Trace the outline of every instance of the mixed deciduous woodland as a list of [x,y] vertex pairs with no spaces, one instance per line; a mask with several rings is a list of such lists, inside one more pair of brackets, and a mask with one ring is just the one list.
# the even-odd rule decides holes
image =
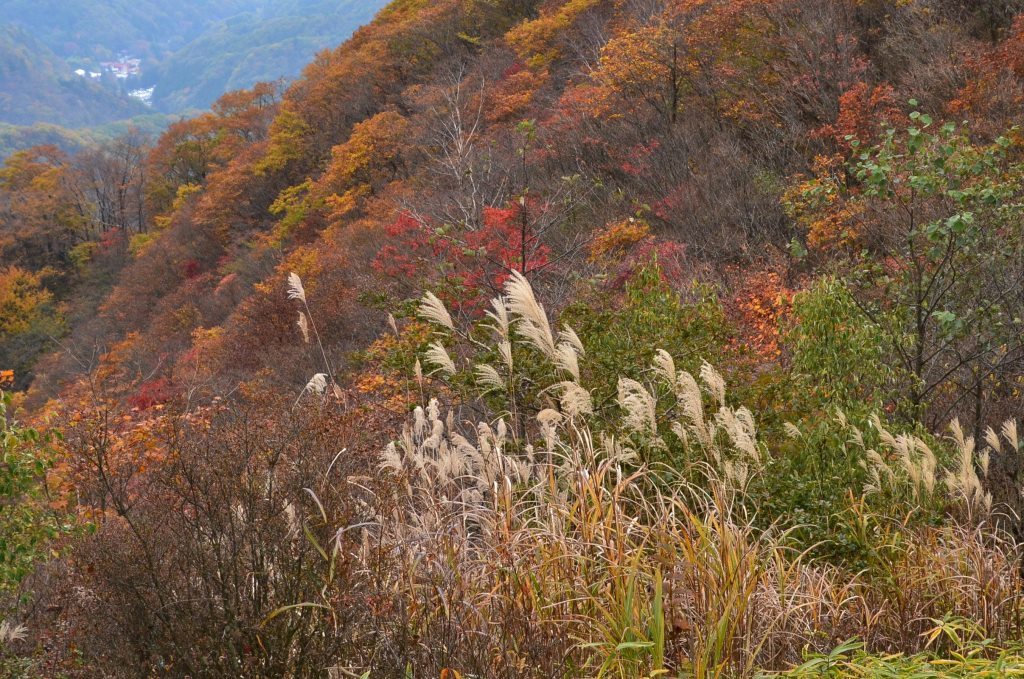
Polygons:
[[11,154],[0,171],[0,668],[11,677],[402,677],[431,678],[1007,676],[1024,672],[1024,446],[1019,433],[1024,377],[1024,2],[998,0],[395,0],[343,45],[320,53],[293,85],[263,84],[223,95],[206,114],[176,123],[155,139],[135,131],[72,153],[45,144]]

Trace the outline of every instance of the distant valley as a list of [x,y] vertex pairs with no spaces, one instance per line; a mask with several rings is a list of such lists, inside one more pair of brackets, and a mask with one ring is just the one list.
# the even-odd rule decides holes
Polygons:
[[382,0],[182,0],[172,3],[149,0],[0,0],[0,141],[0,157],[34,144],[51,142],[71,150],[93,138],[104,138],[133,120],[141,130],[160,130],[166,122],[208,108],[221,94],[262,81],[295,78],[318,50],[338,45],[369,20],[386,3]]

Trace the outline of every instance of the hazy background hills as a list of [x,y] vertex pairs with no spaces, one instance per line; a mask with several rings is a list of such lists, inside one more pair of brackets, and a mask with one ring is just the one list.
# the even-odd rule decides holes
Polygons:
[[[225,91],[248,87],[258,81],[294,78],[317,51],[341,43],[387,3],[381,0],[77,0],[0,0],[0,155],[30,143],[55,141],[73,147],[82,136],[61,128],[82,130],[148,114],[142,126],[160,127],[161,115],[175,117],[199,109],[205,109]],[[82,77],[74,71],[99,72],[102,63],[117,60],[120,55],[141,59],[141,74],[126,79]],[[126,95],[128,91],[153,88],[150,107]]]
[[0,26],[0,121],[17,125],[28,125],[38,122],[50,122],[71,127],[90,126],[145,113],[146,109],[143,104],[123,96],[87,79],[76,76],[68,64],[32,35],[16,26]]
[[381,0],[259,0],[249,3],[246,11],[210,25],[197,37],[173,53],[161,64],[155,81],[158,85],[154,101],[156,106],[166,111],[176,111],[191,107],[205,108],[224,92],[251,86],[255,82],[295,77],[318,50],[339,45],[358,27],[368,22],[385,3]]

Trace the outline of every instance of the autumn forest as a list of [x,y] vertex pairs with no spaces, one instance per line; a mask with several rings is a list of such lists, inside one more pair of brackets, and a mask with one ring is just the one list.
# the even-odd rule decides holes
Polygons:
[[344,44],[319,53],[296,80],[225,93],[206,113],[175,121],[158,137],[136,130],[73,152],[43,145],[10,154],[0,169],[0,677],[315,677],[377,679],[951,677],[1024,675],[1024,332],[1024,1],[1008,0],[394,0]]

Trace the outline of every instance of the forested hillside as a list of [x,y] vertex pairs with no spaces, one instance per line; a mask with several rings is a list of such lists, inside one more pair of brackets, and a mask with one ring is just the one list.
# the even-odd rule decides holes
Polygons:
[[[154,108],[168,114],[208,108],[224,91],[249,87],[262,80],[293,79],[320,49],[335,46],[372,18],[385,0],[358,1],[346,0],[185,0],[178,2],[66,0],[35,2],[1,0],[0,25],[4,31],[2,60],[10,66],[16,49],[21,74],[14,80],[8,72],[1,84],[11,103],[0,110],[0,122],[25,125],[39,122],[74,127],[106,122],[144,111],[142,105],[124,96],[130,88],[155,86]],[[120,88],[107,81],[106,88],[72,73],[73,68],[99,73],[103,62],[115,61],[121,54],[141,59],[141,74]]]
[[[717,677],[1010,676],[1024,671],[1024,494],[1020,421],[1024,373],[1024,3],[1009,0],[395,0],[344,44],[319,53],[293,84],[263,83],[222,96],[207,113],[174,123],[154,142],[134,132],[75,153],[44,145],[12,154],[0,168],[0,421],[0,620],[0,668],[21,677]],[[242,62],[228,57],[207,64],[229,81]]]
[[0,24],[0,122],[15,125],[28,125],[40,121],[68,127],[96,125],[146,112],[146,108],[140,103],[119,96],[90,81],[77,77],[69,66],[41,43],[22,30]]
[[223,92],[251,87],[256,82],[295,78],[318,51],[335,46],[350,36],[356,28],[367,23],[384,4],[384,0],[341,1],[331,0],[266,0],[246,6],[248,10],[209,27],[202,34],[176,50],[161,63],[153,81],[157,84],[156,107],[166,111],[179,111],[191,108],[208,108]]
[[19,25],[63,57],[91,55],[111,58],[120,49],[139,50],[141,57],[154,58],[183,45],[199,36],[208,25],[248,10],[254,4],[247,0],[182,0],[172,3],[155,0],[3,0],[0,4],[5,21]]
[[37,146],[53,145],[66,152],[76,152],[107,143],[126,134],[131,130],[154,139],[160,136],[169,125],[181,117],[169,114],[146,113],[104,124],[83,128],[68,128],[46,123],[38,123],[28,126],[11,125],[0,123],[0,159],[5,159],[17,151]]

